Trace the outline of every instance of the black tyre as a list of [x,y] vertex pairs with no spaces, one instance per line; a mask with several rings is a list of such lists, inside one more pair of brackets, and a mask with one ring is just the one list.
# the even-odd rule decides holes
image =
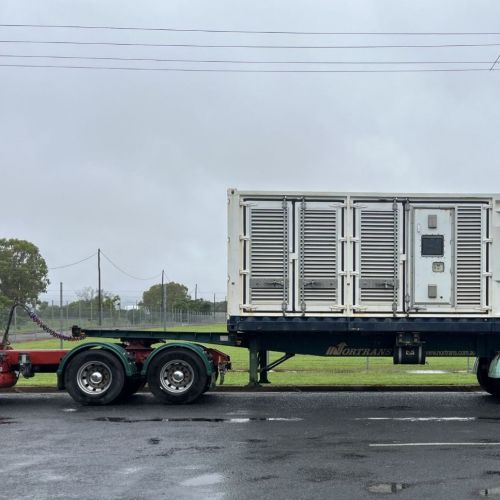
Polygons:
[[80,404],[87,405],[102,405],[111,404],[121,396],[125,383],[125,375],[123,366],[119,359],[111,353],[103,350],[87,350],[76,355],[70,361],[68,366],[65,371],[64,379],[66,388],[71,397]]
[[477,379],[479,384],[483,390],[496,397],[500,397],[500,379],[493,379],[488,376],[489,367],[492,360],[489,358],[478,358]]
[[218,371],[216,368],[216,370],[212,376],[210,377],[207,376],[207,381],[204,389],[203,392],[204,393],[210,390],[215,383],[217,382],[218,376]]
[[149,367],[147,375],[148,386],[155,397],[164,403],[184,404],[193,402],[204,392],[208,378],[205,366],[200,358],[197,354],[186,349],[171,349],[159,354],[154,357]]
[[136,393],[145,386],[146,381],[142,378],[126,378],[124,386],[122,392],[118,398],[121,402],[126,400]]

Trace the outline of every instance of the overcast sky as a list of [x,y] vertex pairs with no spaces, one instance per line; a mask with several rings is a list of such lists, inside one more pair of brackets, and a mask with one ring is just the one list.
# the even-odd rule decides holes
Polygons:
[[[484,192],[500,191],[499,144],[500,72],[318,74],[314,73],[216,73],[92,70],[0,67],[1,236],[27,239],[38,245],[50,268],[65,265],[93,254],[99,246],[122,269],[138,277],[158,276],[164,268],[170,279],[187,284],[192,292],[197,282],[202,296],[224,299],[226,282],[226,188],[270,190]],[[385,1],[233,1],[80,1],[0,0],[0,23],[55,24],[291,31],[392,32],[499,32],[500,4],[496,1]],[[449,68],[488,68],[500,52],[500,36],[410,37],[189,33],[19,28],[0,28],[1,40],[105,41],[110,42],[287,45],[322,45],[498,43],[498,46],[413,49],[240,49],[22,44],[0,42],[0,54],[120,57],[137,58],[335,61],[485,61],[484,65],[460,63]],[[247,65],[0,58],[0,64],[51,64],[186,68],[379,69],[383,66],[289,65]],[[50,272],[49,300],[57,298],[59,282],[63,280],[69,301],[75,290],[96,285],[96,258],[79,265]],[[154,281],[133,280],[103,261],[103,288],[121,294],[124,303],[134,302]]]

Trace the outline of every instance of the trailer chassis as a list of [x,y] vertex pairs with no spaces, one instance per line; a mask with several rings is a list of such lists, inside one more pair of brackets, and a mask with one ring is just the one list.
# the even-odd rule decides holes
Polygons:
[[[67,390],[76,400],[84,404],[97,403],[92,394],[79,395],[70,376],[75,370],[70,368],[77,362],[81,366],[91,366],[89,373],[80,376],[90,387],[99,389],[110,372],[114,369],[111,365],[117,360],[121,363],[124,381],[119,393],[97,404],[106,404],[131,395],[148,381],[154,394],[166,403],[190,402],[215,385],[217,377],[223,378],[225,371],[230,368],[230,358],[223,352],[205,345],[228,346],[246,348],[249,353],[249,385],[256,386],[269,382],[268,375],[270,371],[296,354],[307,354],[337,357],[362,356],[376,357],[391,356],[396,364],[424,364],[426,357],[475,356],[479,384],[493,395],[500,395],[500,318],[446,318],[426,317],[321,318],[231,317],[228,322],[227,332],[183,332],[110,329],[88,329],[75,326],[71,332],[76,340],[85,337],[93,341],[80,344],[72,350],[14,350],[8,345],[0,345],[0,388],[15,385],[20,374],[28,378],[38,373],[56,372],[58,376],[58,388]],[[203,382],[197,383],[197,390],[181,397],[174,392],[176,387],[182,387],[181,382],[194,377],[195,372],[203,374]],[[156,386],[151,378],[153,372],[168,381],[174,394]],[[269,363],[269,351],[284,352],[282,357]],[[116,344],[107,340],[116,339]],[[161,370],[170,366],[170,371]]]

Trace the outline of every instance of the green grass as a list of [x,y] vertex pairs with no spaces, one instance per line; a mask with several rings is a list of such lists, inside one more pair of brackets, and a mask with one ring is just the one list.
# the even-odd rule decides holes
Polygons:
[[[297,355],[275,369],[269,376],[272,383],[282,385],[417,385],[456,384],[454,385],[477,384],[475,375],[467,372],[467,358],[429,358],[425,366],[411,365],[393,365],[392,358],[370,358],[368,367],[366,357],[338,358],[303,355]],[[248,383],[248,353],[246,349],[231,347],[221,347],[219,348],[231,356],[233,370],[226,375],[225,385],[244,385]],[[15,349],[59,349],[59,340],[42,340],[12,344]],[[55,374],[40,374],[30,379],[20,379],[19,386],[51,386],[56,384]],[[188,326],[171,329],[177,331],[226,332],[226,324],[216,325]],[[447,372],[443,374],[410,374],[409,370],[439,370]],[[77,342],[65,342],[64,347],[69,348],[94,339]],[[280,357],[282,353],[270,353],[271,362]],[[470,358],[470,368],[474,360]]]

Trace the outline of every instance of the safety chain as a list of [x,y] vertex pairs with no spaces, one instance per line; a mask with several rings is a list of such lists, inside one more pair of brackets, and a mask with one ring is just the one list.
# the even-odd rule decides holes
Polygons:
[[36,324],[44,331],[53,337],[61,340],[70,341],[78,341],[84,339],[86,335],[74,336],[69,336],[62,333],[58,332],[50,327],[41,320],[34,311],[24,304],[18,303],[13,305],[13,309],[17,307],[21,307],[28,315],[31,320]]

